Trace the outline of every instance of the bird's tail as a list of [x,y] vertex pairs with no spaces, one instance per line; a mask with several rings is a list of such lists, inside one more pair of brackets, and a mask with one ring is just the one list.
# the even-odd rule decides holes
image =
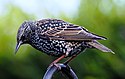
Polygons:
[[91,41],[93,42],[88,42],[88,44],[104,52],[110,52],[114,54],[115,54],[112,50],[103,45],[97,41],[95,40]]

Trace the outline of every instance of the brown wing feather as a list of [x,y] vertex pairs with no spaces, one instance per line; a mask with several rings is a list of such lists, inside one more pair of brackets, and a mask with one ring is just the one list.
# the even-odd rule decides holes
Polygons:
[[92,40],[93,39],[98,40],[105,39],[105,38],[91,33],[89,32],[85,29],[79,26],[73,25],[70,24],[69,26],[65,26],[65,28],[58,27],[50,30],[48,30],[45,32],[45,36],[46,34],[48,38],[49,36],[49,39],[58,40],[74,40],[78,41],[83,40]]

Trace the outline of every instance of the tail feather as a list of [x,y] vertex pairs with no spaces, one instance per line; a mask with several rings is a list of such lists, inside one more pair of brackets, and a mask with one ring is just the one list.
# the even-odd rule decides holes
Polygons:
[[113,51],[100,43],[97,41],[95,40],[91,42],[88,42],[88,44],[104,52],[110,52],[114,54],[115,54]]

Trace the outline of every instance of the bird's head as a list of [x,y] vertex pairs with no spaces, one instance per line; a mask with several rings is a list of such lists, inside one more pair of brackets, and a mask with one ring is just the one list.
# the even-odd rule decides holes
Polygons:
[[17,53],[18,50],[21,45],[24,44],[28,43],[29,39],[30,38],[28,38],[31,32],[31,27],[33,24],[34,23],[30,21],[26,21],[23,23],[22,24],[18,30],[17,37],[17,44],[15,49],[15,53]]

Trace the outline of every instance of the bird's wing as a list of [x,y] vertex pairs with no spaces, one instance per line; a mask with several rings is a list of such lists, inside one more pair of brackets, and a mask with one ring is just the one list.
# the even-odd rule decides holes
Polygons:
[[62,28],[63,27],[59,27],[49,30],[48,30],[43,34],[46,36],[50,39],[55,40],[70,40],[68,41],[72,40],[70,41],[77,40],[75,41],[89,40],[95,40],[93,39],[98,40],[107,39],[105,37],[99,36],[89,32],[84,28],[76,25],[70,24],[66,26]]

